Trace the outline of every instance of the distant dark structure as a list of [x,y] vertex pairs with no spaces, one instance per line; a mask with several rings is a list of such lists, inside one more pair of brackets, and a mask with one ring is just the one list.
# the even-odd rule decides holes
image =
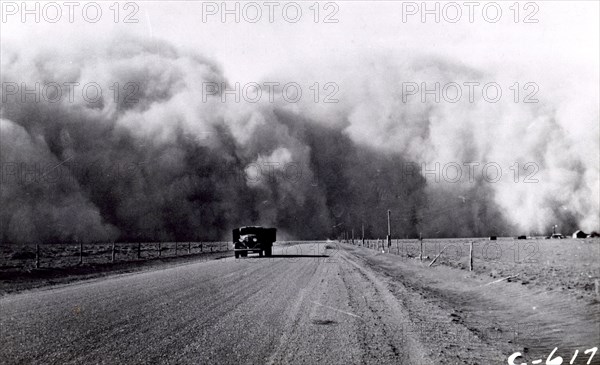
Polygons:
[[588,235],[588,237],[593,238],[595,238],[600,237],[600,233],[599,233],[595,231],[592,232],[592,233]]
[[497,236],[491,236],[490,235],[489,240],[497,240]]
[[586,238],[588,235],[582,231],[581,230],[577,230],[572,234],[572,238]]
[[528,238],[524,235],[521,235],[516,238],[519,240],[525,240]]

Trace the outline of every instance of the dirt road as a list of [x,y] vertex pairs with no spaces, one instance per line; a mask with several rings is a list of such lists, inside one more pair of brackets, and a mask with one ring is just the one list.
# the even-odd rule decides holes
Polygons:
[[[225,259],[186,264],[155,270],[114,276],[0,297],[0,358],[2,363],[71,364],[152,364],[417,364],[506,364],[507,349],[522,350],[513,338],[493,338],[477,332],[461,314],[430,298],[409,279],[406,285],[381,270],[376,270],[357,250],[322,242],[276,247],[273,258]],[[580,359],[575,364],[586,363]]]

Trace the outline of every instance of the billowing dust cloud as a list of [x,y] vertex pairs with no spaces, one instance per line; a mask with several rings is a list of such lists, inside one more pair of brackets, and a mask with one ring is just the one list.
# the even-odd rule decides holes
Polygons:
[[[340,103],[315,105],[306,99],[292,105],[265,100],[257,103],[222,102],[220,95],[203,96],[203,83],[228,83],[216,62],[191,52],[183,51],[168,44],[121,37],[109,44],[79,47],[62,55],[43,51],[28,53],[2,46],[1,162],[2,168],[0,227],[2,241],[18,243],[127,240],[215,240],[228,238],[230,229],[242,225],[260,224],[278,227],[288,238],[303,239],[334,237],[353,229],[357,238],[363,224],[367,237],[384,237],[387,231],[386,212],[391,209],[394,237],[416,237],[420,232],[429,237],[503,235],[547,233],[551,225],[558,224],[564,232],[598,229],[598,113],[593,101],[527,104],[422,103],[419,94],[402,101],[402,81],[440,81],[484,79],[489,75],[442,60],[405,59],[377,64],[361,75],[353,71],[363,60],[336,71]],[[495,162],[504,169],[502,179],[493,183],[476,173],[451,182],[441,172],[425,173],[439,165]],[[537,183],[515,182],[510,166],[535,162]],[[42,100],[13,89],[54,83],[63,85],[59,90],[48,87]],[[103,92],[102,97],[84,99],[80,88],[95,82]],[[291,71],[287,80],[301,81]],[[79,83],[69,90],[63,83]]]

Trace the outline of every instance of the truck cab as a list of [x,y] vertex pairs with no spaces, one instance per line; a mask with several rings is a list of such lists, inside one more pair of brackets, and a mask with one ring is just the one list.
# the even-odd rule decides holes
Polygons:
[[276,228],[267,228],[259,226],[246,226],[244,227],[237,228],[232,231],[235,258],[246,257],[249,252],[254,253],[258,252],[260,257],[264,255],[268,257],[272,255],[272,248],[273,244],[276,240]]

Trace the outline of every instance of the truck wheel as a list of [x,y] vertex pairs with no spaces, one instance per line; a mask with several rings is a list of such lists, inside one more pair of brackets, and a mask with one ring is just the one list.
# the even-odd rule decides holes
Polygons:
[[234,254],[236,259],[238,259],[240,254],[239,252],[235,252]]
[[259,257],[263,257],[263,250],[260,250],[259,253]]
[[272,255],[272,247],[269,247],[265,249],[265,254],[267,257],[271,257]]
[[248,252],[247,254],[247,252],[242,252],[240,253],[241,257],[247,257]]

